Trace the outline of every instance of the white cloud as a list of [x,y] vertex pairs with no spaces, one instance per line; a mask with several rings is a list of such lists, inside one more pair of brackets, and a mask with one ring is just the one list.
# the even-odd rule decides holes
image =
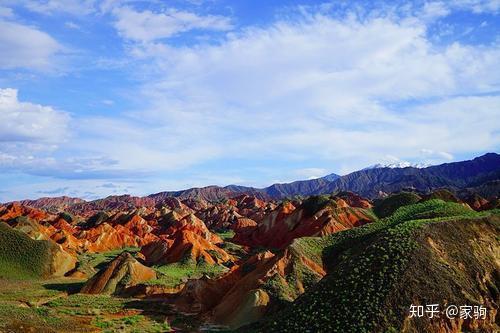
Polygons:
[[[321,176],[329,172],[345,173],[378,162],[391,155],[396,160],[417,162],[421,159],[440,162],[448,161],[461,154],[496,149],[500,146],[498,135],[500,97],[493,95],[499,90],[500,74],[498,70],[500,51],[498,44],[474,46],[457,43],[450,45],[435,45],[426,32],[431,17],[446,15],[448,9],[435,5],[427,8],[429,17],[371,17],[361,19],[351,15],[341,19],[310,13],[299,19],[284,19],[265,27],[251,27],[232,33],[212,44],[206,42],[188,47],[176,47],[163,40],[179,33],[194,29],[210,29],[207,22],[219,18],[168,10],[163,12],[139,11],[114,3],[117,29],[126,41],[131,58],[126,67],[137,72],[145,82],[128,97],[137,99],[141,108],[133,112],[97,117],[80,116],[70,127],[75,137],[60,145],[58,137],[35,139],[19,129],[15,133],[24,139],[59,146],[55,154],[38,154],[35,148],[27,150],[26,154],[16,154],[14,149],[1,149],[0,163],[34,174],[77,179],[112,179],[141,175],[169,175],[172,181],[147,183],[150,191],[204,184],[257,181],[264,185],[276,178],[294,179]],[[251,174],[252,180],[235,177],[246,160],[272,170],[264,180]],[[193,177],[177,178],[175,172],[216,160],[222,166],[216,173],[211,162],[203,172],[213,178]],[[226,161],[236,161],[230,178],[222,177],[228,171]],[[230,22],[221,17],[217,30],[230,29]],[[53,128],[29,134],[54,135]],[[18,122],[29,127],[34,116]],[[316,168],[296,169],[309,164]],[[27,103],[36,109],[45,107]]]
[[79,25],[71,21],[67,21],[66,23],[65,21],[65,26],[70,29],[80,30],[82,28]]
[[137,41],[149,41],[171,37],[177,34],[195,29],[199,29],[215,31],[225,31],[231,29],[231,23],[229,19],[225,17],[216,15],[207,15],[201,16],[190,12],[178,10],[171,8],[159,13],[148,10],[138,11],[130,7],[117,7],[112,11],[116,18],[115,27],[124,38]]
[[6,88],[8,89],[0,89],[0,169],[5,170],[32,173],[43,173],[48,169],[53,169],[57,166],[58,162],[52,155],[68,137],[69,115],[62,111],[58,111],[51,107],[27,102],[22,102],[18,98],[16,89]]
[[450,2],[450,6],[466,10],[470,10],[476,13],[482,13],[486,12],[496,14],[500,12],[500,0],[454,0],[456,1]]
[[219,155],[222,150],[209,140],[202,142],[203,131],[197,132],[191,128],[182,129],[183,134],[179,135],[180,132],[173,131],[168,127],[156,124],[145,123],[140,120],[118,119],[103,117],[81,119],[75,126],[75,130],[79,133],[80,139],[70,143],[71,149],[84,152],[89,155],[106,156],[117,163],[111,167],[115,170],[126,170],[146,173],[176,170],[204,161]]
[[0,6],[0,17],[8,18],[13,17],[13,10],[10,8],[2,6]]
[[114,101],[113,100],[105,99],[101,101],[104,105],[110,106],[114,105]]
[[[493,138],[499,122],[492,121],[500,107],[499,98],[477,97],[460,100],[455,95],[482,94],[498,91],[500,50],[497,45],[474,47],[457,43],[443,47],[435,47],[427,36],[425,22],[411,17],[398,21],[388,18],[373,18],[363,21],[351,18],[340,20],[321,15],[314,15],[301,21],[281,21],[267,28],[253,28],[230,36],[220,44],[178,48],[161,43],[137,44],[131,54],[145,61],[151,61],[151,73],[143,87],[141,98],[151,103],[136,114],[137,119],[163,125],[174,141],[181,142],[189,137],[189,143],[210,144],[222,147],[216,154],[238,158],[307,159],[345,161],[356,160],[351,169],[367,166],[370,160],[380,161],[381,156],[392,154],[411,160],[419,157],[422,146],[450,153],[492,149],[500,143]],[[421,107],[412,106],[415,100],[426,101]],[[468,109],[458,108],[460,102],[467,102]],[[456,125],[467,119],[469,127]]]
[[321,168],[301,168],[303,169],[299,169],[295,170],[294,174],[293,178],[294,177],[292,181],[298,179],[316,179],[327,175],[328,173],[327,169]]
[[14,22],[4,21],[0,20],[0,69],[7,69],[24,68],[42,70],[49,70],[54,68],[54,57],[63,49],[61,45],[49,35],[33,27],[20,24]]
[[21,102],[18,98],[18,91],[15,89],[8,88],[6,89],[0,89],[0,142],[32,142],[40,144],[56,144],[62,141],[66,136],[69,117],[66,113],[54,110],[51,106],[44,106],[27,102]]
[[96,0],[48,0],[44,1],[34,0],[23,0],[22,2],[26,8],[32,11],[37,12],[42,14],[46,14],[50,15],[56,13],[68,13],[74,15],[86,15],[94,12]]
[[428,19],[430,20],[446,16],[450,14],[451,12],[450,8],[443,2],[426,2],[423,7],[422,12],[420,17],[424,19]]
[[426,159],[433,158],[437,157],[437,158],[449,160],[453,160],[453,155],[447,152],[439,151],[435,151],[431,149],[428,149],[424,148],[419,151],[425,156]]

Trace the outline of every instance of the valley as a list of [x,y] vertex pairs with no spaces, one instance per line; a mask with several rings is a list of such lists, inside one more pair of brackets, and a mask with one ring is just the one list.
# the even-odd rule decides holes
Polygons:
[[[498,194],[483,196],[463,182],[463,187],[433,188],[430,183],[409,187],[406,169],[383,168],[375,172],[390,175],[400,171],[404,180],[399,190],[390,192],[398,186],[393,182],[377,197],[364,197],[348,190],[316,195],[298,194],[285,198],[274,198],[255,192],[226,192],[224,197],[207,199],[212,190],[196,191],[198,196],[165,194],[143,197],[117,196],[91,201],[62,197],[11,202],[0,205],[0,331],[11,332],[367,332],[492,332],[499,328],[497,313],[499,301],[500,219]],[[410,318],[408,310],[411,304],[426,304],[430,303],[484,306],[488,312],[484,319]],[[490,182],[491,175],[499,171],[479,166],[467,177]],[[332,184],[343,177],[324,181]]]

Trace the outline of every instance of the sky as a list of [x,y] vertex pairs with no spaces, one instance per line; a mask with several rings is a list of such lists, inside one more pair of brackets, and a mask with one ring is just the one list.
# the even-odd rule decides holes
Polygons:
[[500,0],[413,1],[183,0],[146,1],[110,0],[0,0],[0,201],[63,195],[92,199],[117,194],[141,195],[198,186],[234,184],[261,187],[274,183],[319,177],[330,173],[345,174],[373,164],[402,162],[436,164],[464,160],[500,149]]

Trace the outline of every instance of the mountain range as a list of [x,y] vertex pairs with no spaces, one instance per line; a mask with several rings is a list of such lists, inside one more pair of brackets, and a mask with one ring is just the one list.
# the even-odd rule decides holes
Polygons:
[[386,168],[404,168],[408,167],[421,168],[425,168],[431,166],[430,164],[424,163],[412,163],[404,161],[400,161],[402,162],[390,163],[383,164],[381,163],[375,164],[364,169]]
[[[210,330],[238,332],[359,332],[446,333],[499,331],[497,309],[500,302],[498,270],[500,247],[499,154],[487,154],[472,160],[424,168],[377,168],[358,171],[345,176],[330,175],[317,179],[274,185],[261,189],[238,186],[196,188],[175,192],[163,192],[143,197],[124,195],[89,201],[66,197],[47,198],[0,204],[0,332],[93,332],[103,328],[110,332],[197,332]],[[463,304],[483,307],[488,315],[466,321],[459,318],[410,318],[410,304],[426,304],[429,300],[441,304]],[[353,192],[371,193],[373,200]],[[477,192],[490,193],[486,198]]]
[[490,196],[496,194],[486,193],[481,189],[482,185],[500,179],[500,155],[495,153],[488,153],[472,160],[442,164],[423,168],[414,166],[404,167],[395,167],[394,165],[365,169],[342,176],[331,174],[317,179],[296,181],[291,183],[275,184],[261,189],[250,187],[231,185],[225,187],[213,186],[153,194],[148,197],[155,199],[168,196],[178,197],[182,199],[189,198],[199,198],[207,200],[217,200],[241,194],[247,194],[274,199],[280,199],[298,196],[306,196],[320,194],[325,194],[343,191],[351,191],[370,198],[375,198],[382,193],[390,193],[410,188],[423,192],[427,192],[437,188],[446,187],[457,191],[469,188],[479,191],[481,195]]
[[[470,160],[425,167],[398,167],[390,166],[376,167],[364,169],[342,176],[333,173],[317,179],[295,181],[290,183],[276,184],[263,188],[257,188],[237,185],[197,187],[178,191],[165,191],[139,198],[126,195],[120,196],[113,196],[93,201],[102,205],[124,201],[134,205],[153,205],[173,197],[181,199],[201,199],[209,201],[216,201],[234,197],[244,194],[251,195],[261,199],[272,199],[279,200],[292,197],[335,193],[345,191],[350,191],[372,199],[403,190],[413,190],[426,193],[439,188],[447,188],[459,194],[473,192],[486,197],[498,196],[500,187],[500,155],[496,153],[488,153]],[[35,200],[23,200],[23,204],[39,208],[51,206],[59,206],[84,205],[85,201],[77,198],[59,197],[57,198],[43,198]]]

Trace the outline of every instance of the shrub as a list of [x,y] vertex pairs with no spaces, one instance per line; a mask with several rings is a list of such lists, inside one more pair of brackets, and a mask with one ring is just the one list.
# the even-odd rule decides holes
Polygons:
[[303,208],[307,216],[311,216],[313,215],[318,211],[325,207],[331,202],[330,197],[331,196],[325,195],[320,195],[318,196],[312,196],[307,199],[302,203],[301,208]]
[[397,194],[392,195],[382,200],[378,201],[373,209],[374,213],[380,218],[384,218],[390,216],[400,207],[416,203],[422,199],[417,194],[409,192],[402,192]]

